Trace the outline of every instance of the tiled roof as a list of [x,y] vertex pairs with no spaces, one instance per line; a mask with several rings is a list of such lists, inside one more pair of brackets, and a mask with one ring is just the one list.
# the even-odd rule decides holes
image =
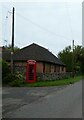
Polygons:
[[48,62],[61,65],[64,65],[61,60],[60,60],[47,49],[34,43],[30,45],[21,49],[17,52],[14,54],[14,58],[12,58],[16,61],[23,61],[32,60],[41,61]]

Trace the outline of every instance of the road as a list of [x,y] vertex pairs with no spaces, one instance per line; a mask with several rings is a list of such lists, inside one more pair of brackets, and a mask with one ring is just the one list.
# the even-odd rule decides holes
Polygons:
[[[48,88],[44,87],[40,88],[25,88],[21,89],[17,88],[7,88],[3,90],[3,110],[2,108],[3,114],[3,118],[38,118],[82,118],[82,81],[78,82],[77,83],[62,87],[52,87]],[[11,92],[12,90],[12,94]]]

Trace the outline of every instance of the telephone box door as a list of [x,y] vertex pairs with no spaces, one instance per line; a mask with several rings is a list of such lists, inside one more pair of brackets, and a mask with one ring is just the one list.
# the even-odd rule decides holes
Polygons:
[[30,83],[32,83],[36,81],[36,61],[34,60],[28,60],[27,63],[26,78],[26,81]]

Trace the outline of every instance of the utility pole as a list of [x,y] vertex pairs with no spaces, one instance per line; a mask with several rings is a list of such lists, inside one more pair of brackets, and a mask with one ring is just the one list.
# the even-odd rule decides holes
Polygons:
[[13,6],[13,8],[12,21],[12,39],[11,52],[11,72],[13,75],[13,60],[14,48],[14,12],[15,10]]
[[72,73],[74,78],[74,39],[72,42],[72,51],[73,49],[72,54]]

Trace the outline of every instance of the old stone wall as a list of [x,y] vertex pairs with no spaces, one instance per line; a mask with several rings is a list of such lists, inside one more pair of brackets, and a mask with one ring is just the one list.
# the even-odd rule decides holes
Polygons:
[[72,74],[70,73],[43,73],[41,74],[37,73],[37,81],[41,81],[52,80],[58,80],[70,77]]

